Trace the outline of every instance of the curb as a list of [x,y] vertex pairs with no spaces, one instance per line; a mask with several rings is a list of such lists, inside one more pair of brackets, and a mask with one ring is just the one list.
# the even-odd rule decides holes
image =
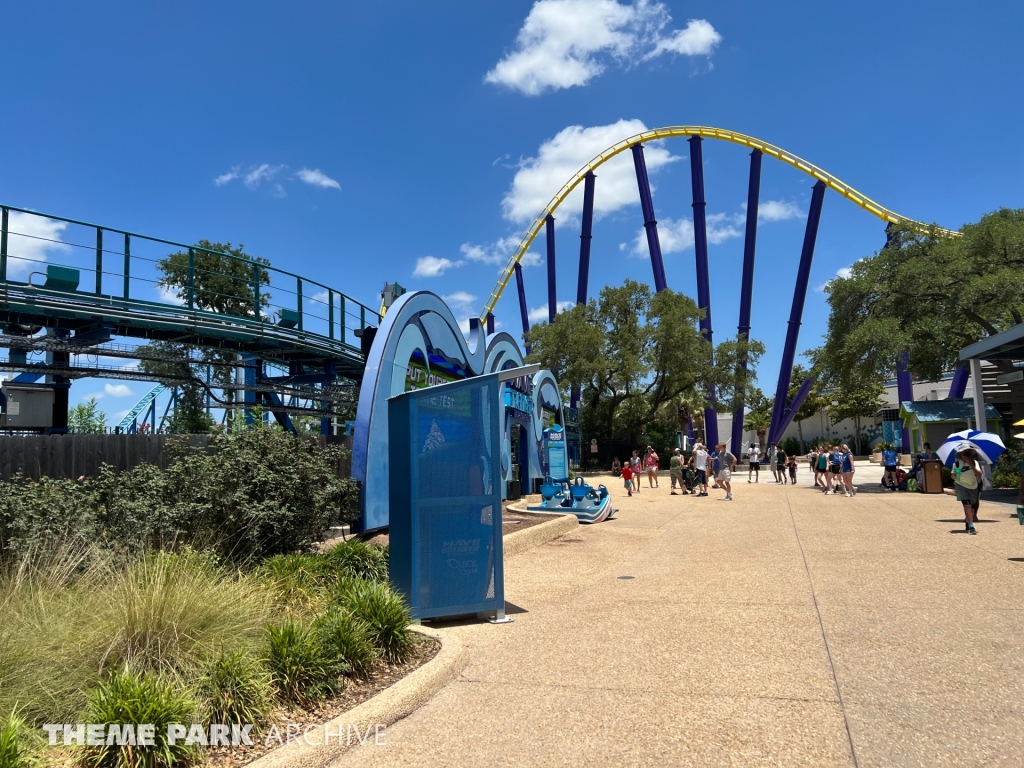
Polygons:
[[520,513],[553,518],[547,521],[513,533],[503,537],[503,557],[507,559],[566,534],[579,526],[579,522],[575,514],[523,512],[513,509],[510,504],[509,509]]
[[[414,712],[458,676],[468,663],[468,652],[462,640],[456,636],[431,627],[411,626],[411,630],[440,641],[443,646],[434,658],[390,687],[350,710],[323,724],[310,728],[304,738],[286,744],[248,764],[247,768],[325,768],[336,759],[361,743],[374,744],[376,727],[390,725]],[[331,744],[325,743],[325,733],[330,733]],[[356,730],[363,734],[362,743],[356,735]]]

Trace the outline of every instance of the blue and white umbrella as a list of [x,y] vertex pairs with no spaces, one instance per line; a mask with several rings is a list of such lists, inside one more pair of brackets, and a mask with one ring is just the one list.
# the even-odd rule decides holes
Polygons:
[[955,461],[956,453],[969,447],[974,448],[985,463],[994,464],[1006,448],[999,436],[995,434],[973,430],[963,430],[963,431],[951,434],[942,445],[938,448],[937,453],[947,467],[952,467]]

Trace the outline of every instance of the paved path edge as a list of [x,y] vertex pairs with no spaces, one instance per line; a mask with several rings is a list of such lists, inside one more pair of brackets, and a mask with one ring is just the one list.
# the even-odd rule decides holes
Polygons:
[[[503,557],[507,559],[566,534],[579,526],[579,522],[575,514],[549,513],[538,513],[530,511],[528,514],[554,518],[544,522],[510,534],[503,537]],[[510,505],[509,509],[513,511],[522,512],[521,510],[516,510]]]
[[[373,746],[377,737],[385,744],[387,738],[386,727],[411,714],[458,677],[468,662],[468,650],[459,636],[432,627],[412,626],[411,630],[441,642],[441,648],[434,658],[394,684],[361,704],[329,721],[310,729],[306,737],[287,744],[248,764],[247,768],[326,768],[337,758],[361,743]],[[330,733],[330,743],[325,745],[325,733]],[[356,733],[362,734],[362,743]]]

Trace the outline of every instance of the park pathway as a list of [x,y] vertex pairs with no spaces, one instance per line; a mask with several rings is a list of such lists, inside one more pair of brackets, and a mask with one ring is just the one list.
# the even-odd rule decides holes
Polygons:
[[364,746],[337,760],[336,766],[746,766],[1023,765],[1024,761],[1024,531],[1008,505],[983,504],[978,536],[960,535],[959,507],[952,497],[881,493],[874,485],[875,467],[858,470],[863,491],[853,498],[824,496],[810,488],[807,476],[796,486],[736,483],[735,501],[669,495],[668,483],[625,499],[615,483],[617,520],[582,528],[510,560],[506,567],[506,595],[515,624],[500,626],[476,623],[442,624],[465,639],[472,659],[460,677],[410,717],[386,729],[386,746]]

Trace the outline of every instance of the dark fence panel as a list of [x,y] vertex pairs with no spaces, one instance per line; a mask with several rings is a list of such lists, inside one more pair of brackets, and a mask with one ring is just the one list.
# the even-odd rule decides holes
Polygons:
[[[73,478],[98,475],[102,464],[108,464],[118,471],[125,471],[143,463],[154,464],[165,469],[172,456],[167,443],[182,438],[165,435],[94,434],[0,436],[0,479],[5,481],[22,476],[38,479],[42,477]],[[317,439],[321,446],[332,444],[351,449],[351,438],[338,436],[298,439]],[[192,448],[207,448],[211,440],[211,435],[191,435],[186,439]],[[351,474],[350,452],[336,465],[336,472],[342,478]]]

